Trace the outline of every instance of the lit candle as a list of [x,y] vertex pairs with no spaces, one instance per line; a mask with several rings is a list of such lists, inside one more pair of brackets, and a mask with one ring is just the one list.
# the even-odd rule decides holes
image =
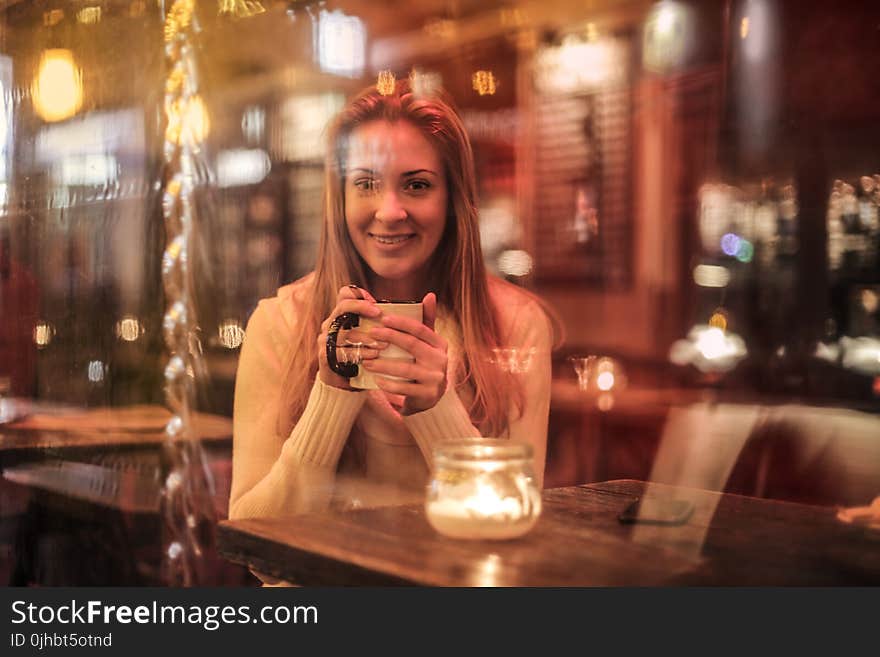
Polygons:
[[528,446],[491,439],[477,439],[441,447],[435,454],[435,473],[428,490],[426,513],[430,524],[440,533],[453,538],[476,539],[508,539],[524,535],[534,526],[541,511],[541,498],[531,471],[531,455]]

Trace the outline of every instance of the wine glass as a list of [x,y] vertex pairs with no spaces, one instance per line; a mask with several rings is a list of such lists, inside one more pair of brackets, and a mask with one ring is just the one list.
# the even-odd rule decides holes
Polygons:
[[567,358],[568,362],[572,364],[578,379],[578,386],[580,390],[584,391],[588,390],[594,368],[597,358],[595,355],[572,355]]

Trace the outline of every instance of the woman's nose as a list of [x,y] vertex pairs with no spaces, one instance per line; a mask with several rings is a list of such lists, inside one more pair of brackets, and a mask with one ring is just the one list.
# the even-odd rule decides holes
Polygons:
[[382,191],[378,207],[375,216],[377,220],[385,222],[391,222],[403,220],[407,217],[406,211],[400,202],[399,196],[395,190],[389,188]]

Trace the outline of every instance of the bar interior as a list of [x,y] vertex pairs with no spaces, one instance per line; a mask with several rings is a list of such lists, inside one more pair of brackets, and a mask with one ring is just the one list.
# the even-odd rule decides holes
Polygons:
[[358,585],[481,586],[878,585],[880,569],[880,4],[853,0],[393,0],[3,0],[0,7],[0,579],[4,586],[203,586]]

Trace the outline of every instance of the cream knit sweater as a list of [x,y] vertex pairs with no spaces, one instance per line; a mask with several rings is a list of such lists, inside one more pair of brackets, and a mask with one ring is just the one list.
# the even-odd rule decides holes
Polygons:
[[[460,329],[440,310],[435,328],[449,343],[449,385],[445,394],[432,409],[402,417],[388,402],[382,391],[347,391],[327,385],[316,379],[305,409],[289,436],[279,436],[276,429],[285,355],[312,280],[310,276],[279,289],[277,297],[261,300],[249,321],[237,371],[234,407],[233,473],[229,512],[230,518],[290,515],[329,508],[352,508],[418,500],[428,479],[432,446],[445,440],[481,435],[473,425],[466,409],[473,396],[473,389],[452,380],[461,356]],[[500,313],[505,344],[535,350],[528,373],[510,375],[522,377],[525,393],[525,407],[520,417],[513,410],[508,437],[533,444],[538,482],[543,481],[551,376],[552,327],[540,306],[514,286],[492,278],[489,291]]]

